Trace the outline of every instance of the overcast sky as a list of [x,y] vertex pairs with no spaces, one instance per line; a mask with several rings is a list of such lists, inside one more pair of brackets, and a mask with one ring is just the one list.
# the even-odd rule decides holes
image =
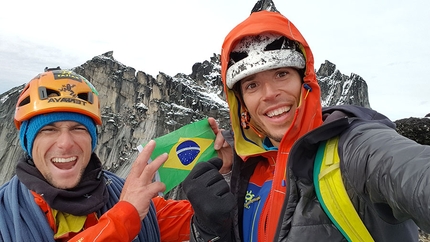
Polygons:
[[[36,0],[1,1],[0,28],[0,94],[14,87],[27,82],[46,67],[60,66],[64,69],[76,67],[97,56],[108,51],[114,51],[114,58],[126,65],[154,76],[160,71],[172,76],[178,73],[190,74],[192,65],[209,59],[214,53],[219,54],[224,37],[231,29],[248,16],[257,0],[192,0],[182,1],[172,0],[142,1],[126,0],[119,1],[82,0],[68,1],[68,5],[60,1]],[[371,107],[394,120],[410,117],[423,117],[430,112],[430,84],[428,74],[430,67],[430,0],[401,1],[397,0],[369,0],[355,1],[329,0],[304,0],[300,1],[274,0],[277,9],[297,26],[309,44],[314,54],[316,70],[326,59],[337,65],[338,70],[347,75],[355,73],[361,76],[368,84]]]

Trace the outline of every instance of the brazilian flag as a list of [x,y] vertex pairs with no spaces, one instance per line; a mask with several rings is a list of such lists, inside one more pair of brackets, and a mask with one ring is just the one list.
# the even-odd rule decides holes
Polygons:
[[209,159],[217,156],[217,152],[213,148],[215,137],[216,137],[211,128],[207,119],[204,119],[184,126],[179,129],[160,137],[154,139],[156,143],[156,147],[151,156],[151,160],[166,152],[169,156],[168,159],[159,169],[156,175],[156,179],[166,184],[166,193],[183,181],[197,162],[210,160]]

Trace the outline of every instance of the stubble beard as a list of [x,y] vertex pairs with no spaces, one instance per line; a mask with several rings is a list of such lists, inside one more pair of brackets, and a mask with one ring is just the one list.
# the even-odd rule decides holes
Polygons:
[[[78,176],[78,179],[74,181],[74,184],[66,183],[68,184],[61,184],[61,185],[54,182],[54,179],[52,175],[50,174],[46,174],[46,176],[44,176],[47,182],[52,186],[56,188],[65,190],[70,189],[72,189],[77,186],[80,182],[82,178],[85,171],[85,168],[82,168]],[[73,186],[70,186],[71,185]]]
[[260,124],[260,122],[253,122],[255,123],[250,125],[254,125],[255,129],[259,132],[264,136],[268,138],[272,141],[274,141],[280,143],[284,135],[285,134],[274,134],[271,132],[266,129],[268,128],[263,128],[263,125]]

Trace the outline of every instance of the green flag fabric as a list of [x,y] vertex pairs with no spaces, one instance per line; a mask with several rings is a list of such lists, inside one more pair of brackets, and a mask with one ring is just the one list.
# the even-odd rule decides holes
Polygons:
[[[197,162],[210,160],[209,159],[217,156],[217,152],[213,148],[215,137],[216,137],[211,128],[207,119],[204,119],[184,126],[177,130],[160,137],[154,139],[156,143],[156,146],[151,156],[152,160],[165,152],[169,155],[168,160],[157,170],[156,179],[166,184],[166,193],[183,181]],[[142,145],[137,149],[141,150],[144,145]]]

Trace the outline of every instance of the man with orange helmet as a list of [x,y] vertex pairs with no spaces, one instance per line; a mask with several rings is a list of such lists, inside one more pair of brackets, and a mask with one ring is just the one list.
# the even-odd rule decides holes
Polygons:
[[[230,110],[231,136],[224,132],[224,137],[234,148],[235,153],[231,173],[230,187],[218,171],[222,163],[218,158],[196,164],[183,183],[183,188],[195,211],[192,221],[190,241],[358,241],[418,241],[418,226],[430,233],[430,147],[418,144],[396,133],[393,123],[383,115],[373,110],[349,105],[322,108],[319,86],[316,77],[312,52],[308,44],[294,24],[276,10],[272,1],[259,0],[255,6],[250,16],[231,30],[224,40],[221,55],[221,76]],[[336,207],[337,211],[326,209],[325,205],[335,203],[335,195],[328,200],[320,199],[320,181],[333,171],[340,172],[339,182],[345,191],[344,199],[352,204],[351,213],[345,213],[342,206]],[[355,213],[363,233],[351,234],[344,232],[348,229],[354,232],[355,227],[336,227],[340,221],[330,215],[341,214],[346,221]],[[322,172],[318,168],[322,161],[329,167]]]
[[[166,188],[161,182],[151,182],[157,169],[167,158],[167,153],[146,164],[155,146],[155,141],[150,141],[139,155],[133,165],[126,181],[111,173],[102,169],[102,163],[94,152],[97,142],[97,134],[96,125],[102,124],[98,94],[92,84],[83,77],[71,71],[55,68],[46,70],[30,81],[23,89],[17,103],[14,122],[19,130],[20,143],[26,154],[16,165],[16,176],[0,188],[0,241],[165,241],[182,241],[188,239],[190,219],[193,211],[187,201],[166,200],[155,196]],[[167,232],[160,235],[160,229]],[[161,217],[160,223],[156,220]]]

